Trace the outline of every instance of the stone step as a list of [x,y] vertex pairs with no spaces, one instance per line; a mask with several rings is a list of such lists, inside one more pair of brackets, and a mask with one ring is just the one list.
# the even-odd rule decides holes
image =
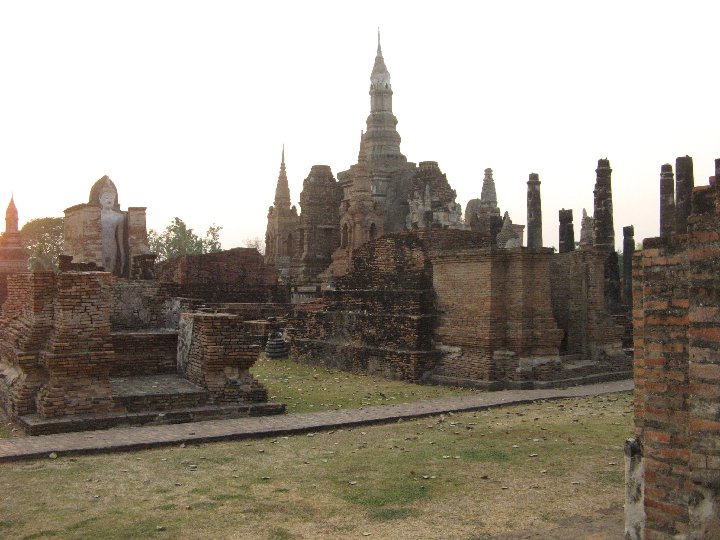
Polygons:
[[128,412],[159,411],[165,411],[198,407],[208,404],[209,396],[207,391],[199,386],[176,374],[161,374],[141,376],[112,378],[111,383],[114,400]]
[[[18,418],[18,422],[24,432],[28,435],[43,435],[72,432],[96,430],[125,426],[162,425],[214,420],[283,414],[285,410],[285,404],[271,402],[269,403],[246,403],[223,405],[210,405],[165,411],[117,412],[118,413],[76,415],[57,418],[43,418],[36,414],[25,415]],[[91,432],[84,436],[89,439],[95,437]]]

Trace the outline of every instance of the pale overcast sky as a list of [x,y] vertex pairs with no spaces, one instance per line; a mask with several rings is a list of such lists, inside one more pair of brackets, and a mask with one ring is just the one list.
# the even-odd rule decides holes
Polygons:
[[117,184],[121,206],[147,206],[148,226],[162,229],[177,215],[202,234],[212,222],[221,225],[225,248],[242,245],[245,238],[264,236],[268,206],[272,203],[283,142],[293,202],[298,203],[302,182],[313,164],[328,164],[336,174],[356,162],[360,134],[369,110],[369,78],[375,55],[377,26],[381,27],[383,52],[392,80],[402,151],[410,161],[438,160],[464,208],[469,199],[479,197],[484,167],[494,169],[499,205],[517,223],[525,223],[526,183],[530,172],[540,173],[545,244],[557,246],[557,209],[573,208],[577,238],[583,206],[591,212],[597,158],[611,159],[617,248],[622,246],[622,226],[634,223],[638,240],[658,233],[659,166],[685,153],[694,157],[696,184],[706,184],[720,153],[718,2],[567,1],[439,2],[364,1],[360,2],[76,1],[0,1],[0,205],[14,192],[22,223],[34,217],[60,216],[65,208],[87,200],[90,186],[105,173]]

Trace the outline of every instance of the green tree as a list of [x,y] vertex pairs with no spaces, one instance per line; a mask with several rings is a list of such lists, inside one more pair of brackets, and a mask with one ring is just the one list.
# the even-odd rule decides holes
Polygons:
[[23,246],[29,251],[29,270],[57,270],[58,256],[62,253],[64,240],[64,219],[60,217],[35,218],[27,222],[20,231]]
[[255,248],[262,255],[264,255],[265,249],[265,241],[261,237],[257,236],[253,238],[246,238],[244,241],[244,247],[251,248]]
[[188,254],[208,253],[221,251],[222,247],[219,238],[219,232],[223,228],[214,224],[209,227],[204,238],[198,237],[180,218],[175,217],[161,234],[152,229],[148,232],[148,239],[151,252],[156,253],[158,262]]

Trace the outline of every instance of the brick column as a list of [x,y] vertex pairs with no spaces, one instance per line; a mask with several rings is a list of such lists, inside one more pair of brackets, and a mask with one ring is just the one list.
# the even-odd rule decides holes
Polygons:
[[635,249],[634,230],[634,225],[623,227],[623,275],[622,273],[623,286],[622,290],[623,294],[623,305],[628,306],[632,306],[632,260]]
[[559,212],[559,253],[569,252],[575,250],[573,215],[572,209],[568,210],[562,209]]
[[260,350],[256,337],[243,328],[242,319],[235,315],[226,314],[184,313],[181,315],[178,342],[178,369],[190,380],[208,390],[214,403],[219,404],[230,404],[244,402],[267,402],[267,389],[249,373],[249,369],[257,360]]
[[670,237],[675,231],[675,198],[674,187],[675,181],[671,164],[665,164],[661,166],[660,185],[660,236],[664,238]]
[[687,231],[687,221],[692,209],[692,191],[694,186],[693,163],[691,156],[685,156],[676,158],[676,209],[675,218],[676,232],[684,235]]
[[527,222],[528,232],[527,247],[531,249],[538,249],[543,247],[542,228],[542,216],[539,175],[535,173],[530,173],[527,185]]
[[596,182],[594,192],[593,237],[593,245],[597,247],[604,247],[614,250],[614,240],[613,207],[611,181],[611,171],[609,160],[605,159],[599,159],[596,171]]

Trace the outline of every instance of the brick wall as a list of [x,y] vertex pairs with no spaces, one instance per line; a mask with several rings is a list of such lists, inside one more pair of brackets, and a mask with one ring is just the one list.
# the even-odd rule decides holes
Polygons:
[[[321,300],[294,307],[292,324],[296,332],[293,342],[295,356],[303,361],[320,363],[351,370],[376,371],[390,377],[500,387],[509,382],[523,384],[527,381],[551,381],[602,375],[619,376],[629,370],[629,361],[620,349],[621,328],[616,327],[604,307],[603,257],[589,253],[576,256],[578,271],[566,273],[568,278],[578,280],[592,266],[597,282],[575,287],[585,295],[585,323],[580,327],[586,334],[582,341],[586,345],[588,362],[565,363],[558,354],[564,331],[556,325],[551,298],[551,264],[556,258],[551,249],[501,249],[489,246],[489,234],[469,231],[426,229],[386,235],[355,250],[347,274],[336,279],[337,291],[323,291]],[[564,319],[570,331],[576,328],[568,323],[571,313]],[[564,297],[569,304],[573,294],[568,293]]]
[[177,291],[180,296],[196,298],[211,302],[269,302],[286,301],[287,289],[277,284],[278,274],[275,268],[264,263],[262,255],[253,248],[236,248],[216,253],[194,255],[187,255],[159,263],[156,267],[157,280],[175,283],[178,287]]
[[[662,539],[679,538],[720,538],[720,352],[720,287],[720,221],[719,217],[720,195],[716,186],[704,186],[693,191],[692,213],[687,220],[687,233],[644,240],[644,250],[634,255],[633,274],[635,362],[635,422],[644,468],[644,538]],[[637,522],[627,524],[631,530],[640,531],[643,526]]]

